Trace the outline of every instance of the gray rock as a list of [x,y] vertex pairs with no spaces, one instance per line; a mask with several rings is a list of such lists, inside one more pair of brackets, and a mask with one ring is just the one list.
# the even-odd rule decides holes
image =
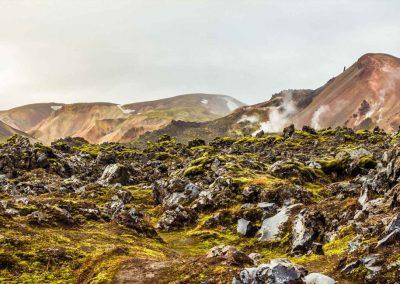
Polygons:
[[268,264],[262,264],[257,267],[253,268],[247,268],[241,271],[238,276],[233,279],[232,283],[245,284],[259,283],[280,284],[298,283],[302,283],[307,272],[302,266],[296,265],[285,259],[274,259]]
[[15,216],[19,215],[19,211],[13,208],[10,208],[6,209],[4,213],[6,214],[4,215],[11,216]]
[[297,253],[304,253],[309,251],[312,247],[313,241],[317,239],[319,235],[321,235],[324,229],[325,225],[325,218],[320,212],[316,211],[311,211],[303,209],[298,215],[295,220],[292,229],[293,240],[292,243],[292,252]]
[[193,210],[189,208],[180,205],[173,210],[168,210],[163,213],[159,220],[156,227],[163,230],[170,231],[176,229],[182,228],[195,222],[197,218],[196,212]]
[[353,160],[360,159],[360,158],[365,156],[372,155],[372,153],[364,148],[359,148],[354,150],[353,150],[349,152],[350,158]]
[[218,246],[212,248],[207,254],[207,258],[217,258],[221,259],[224,263],[231,265],[242,266],[246,264],[253,264],[253,260],[248,256],[244,253],[236,249],[235,247],[231,246],[222,245],[218,245]]
[[333,279],[332,278],[320,273],[310,273],[304,278],[305,284],[334,284],[337,282]]
[[127,185],[129,182],[129,175],[128,170],[124,165],[120,164],[116,163],[118,164],[112,164],[107,166],[103,172],[103,173],[99,180],[98,179],[99,184],[105,185],[116,184]]
[[258,207],[263,210],[263,219],[270,217],[275,214],[276,214],[278,207],[275,203],[263,202],[261,202],[257,204]]
[[350,263],[345,266],[341,271],[342,273],[347,274],[351,273],[351,272],[362,264],[360,260],[356,260],[356,261]]
[[386,229],[387,234],[388,233],[393,232],[393,231],[398,229],[399,231],[400,229],[400,213],[396,214],[398,215],[395,215],[388,225]]
[[262,241],[265,241],[274,240],[278,239],[281,232],[282,226],[287,222],[289,218],[290,212],[293,208],[297,207],[297,205],[290,205],[292,206],[288,206],[282,207],[280,211],[275,215],[271,217],[264,220],[261,227],[260,231],[259,231],[261,235],[259,239]]
[[292,124],[288,126],[283,129],[283,134],[284,138],[288,138],[292,136],[295,132],[295,129],[294,124]]
[[38,157],[36,161],[37,166],[43,168],[47,168],[49,165],[49,163],[47,155],[45,153],[41,153]]
[[35,211],[28,215],[27,214],[28,221],[30,224],[39,225],[43,225],[47,220],[47,216],[43,213],[39,211]]
[[237,227],[237,233],[243,236],[249,237],[254,235],[256,233],[256,229],[251,223],[251,222],[245,219],[242,218],[238,220]]
[[262,255],[258,253],[251,253],[247,256],[251,259],[252,259],[254,264],[258,264],[259,261],[262,257]]
[[375,254],[376,255],[369,255],[363,258],[362,259],[361,261],[366,268],[372,272],[376,273],[377,272],[381,270],[383,268],[379,265],[379,261],[378,259],[379,255]]
[[183,191],[181,192],[174,192],[166,197],[163,201],[162,203],[165,207],[169,207],[170,208],[175,207],[179,205],[183,205],[188,203],[192,201],[199,196],[200,192],[200,188],[195,185],[191,183],[190,183],[185,186]]
[[393,244],[399,241],[400,241],[400,229],[396,229],[390,233],[380,240],[378,242],[376,246],[377,248]]

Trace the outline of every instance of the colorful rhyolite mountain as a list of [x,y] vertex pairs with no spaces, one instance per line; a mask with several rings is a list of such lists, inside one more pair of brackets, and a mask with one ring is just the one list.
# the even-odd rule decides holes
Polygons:
[[153,133],[148,133],[142,137],[143,141],[147,139],[153,140],[163,134],[175,136],[181,141],[187,141],[196,137],[202,137],[209,140],[217,136],[232,135],[255,134],[261,131],[268,132],[279,132],[286,126],[293,123],[298,129],[305,125],[320,129],[329,127],[344,126],[356,129],[368,129],[377,126],[387,131],[397,131],[400,125],[400,59],[386,54],[374,54],[370,53],[362,56],[349,68],[339,75],[331,79],[323,86],[315,90],[286,90],[272,96],[270,100],[260,104],[249,106],[243,106],[227,116],[210,122],[202,123],[190,123],[173,121],[170,125]]
[[209,121],[226,115],[244,104],[229,96],[205,94],[188,94],[159,100],[121,105],[110,103],[87,103],[61,104],[53,103],[28,105],[0,112],[0,120],[20,130],[28,133],[44,143],[50,143],[57,139],[71,136],[82,137],[92,143],[113,142],[126,142],[131,141],[146,132],[156,130],[167,125],[173,120],[196,121]]
[[190,94],[154,101],[121,105],[105,103],[58,104],[54,103],[29,105],[0,112],[0,120],[16,129],[26,132],[45,143],[69,136],[80,136],[93,143],[109,142],[129,142],[139,137],[143,140],[153,140],[164,134],[175,136],[180,142],[199,137],[209,140],[217,136],[230,135],[256,134],[261,131],[268,132],[279,132],[286,126],[292,123],[298,128],[308,125],[317,129],[340,126],[345,126],[357,129],[371,128],[377,126],[387,131],[396,131],[400,125],[400,59],[390,55],[369,53],[362,56],[349,68],[316,90],[286,90],[272,96],[270,100],[256,105],[248,106],[228,96],[201,94]]

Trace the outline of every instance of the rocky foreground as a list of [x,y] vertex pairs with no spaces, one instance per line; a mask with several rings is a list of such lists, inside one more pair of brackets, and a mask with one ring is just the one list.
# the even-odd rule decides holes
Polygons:
[[317,132],[307,126],[300,131],[288,126],[283,133],[237,138],[218,138],[207,144],[199,138],[184,145],[164,135],[155,143],[149,142],[146,146],[112,143],[93,145],[80,138],[70,138],[57,141],[49,147],[37,143],[32,145],[27,138],[15,135],[0,146],[0,278],[0,282],[68,283],[275,283],[396,283],[400,277],[400,158],[399,133],[387,134],[379,129],[354,131],[346,128],[326,129]]

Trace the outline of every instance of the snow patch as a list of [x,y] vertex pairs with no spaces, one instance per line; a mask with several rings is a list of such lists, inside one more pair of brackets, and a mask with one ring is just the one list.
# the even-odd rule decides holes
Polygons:
[[204,99],[202,99],[201,102],[203,104],[208,104],[208,100]]
[[236,122],[238,123],[245,122],[256,123],[260,121],[258,120],[260,120],[258,116],[254,115],[249,116],[245,114]]
[[56,111],[62,108],[62,105],[54,105],[50,107],[52,108],[51,109],[55,111]]
[[121,106],[123,105],[118,105],[118,108],[125,114],[131,114],[135,112],[137,110],[131,109],[125,109]]
[[330,109],[328,105],[323,105],[319,107],[314,113],[311,120],[311,126],[316,129],[318,130],[321,129],[320,121],[321,115],[328,111]]

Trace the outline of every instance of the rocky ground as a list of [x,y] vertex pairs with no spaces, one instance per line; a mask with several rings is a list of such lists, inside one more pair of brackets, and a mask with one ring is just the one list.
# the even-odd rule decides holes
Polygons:
[[63,283],[336,283],[396,283],[400,277],[400,158],[399,133],[387,134],[378,129],[354,131],[346,128],[326,129],[317,132],[308,127],[298,130],[288,126],[282,134],[260,134],[256,137],[218,138],[207,144],[199,138],[184,145],[167,136],[161,136],[157,143],[149,142],[146,146],[112,143],[93,145],[80,138],[70,138],[57,141],[49,147],[37,143],[32,145],[26,137],[14,136],[0,145],[0,282]]

